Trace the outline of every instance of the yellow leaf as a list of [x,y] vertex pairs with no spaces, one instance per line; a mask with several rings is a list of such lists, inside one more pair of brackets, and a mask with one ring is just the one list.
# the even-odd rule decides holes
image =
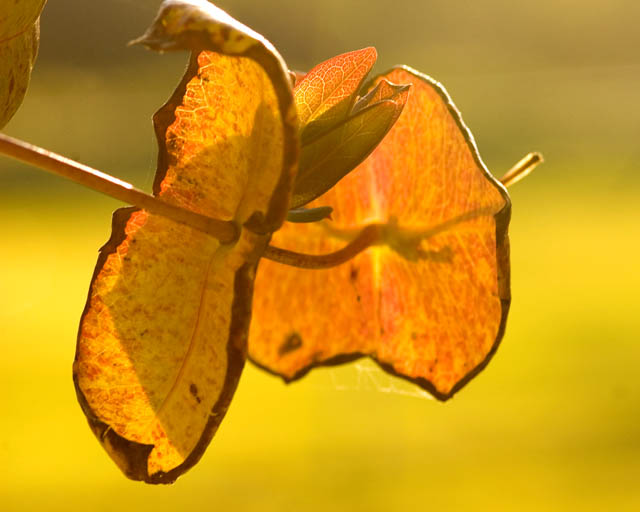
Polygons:
[[153,117],[160,148],[154,193],[163,200],[215,218],[236,221],[242,228],[238,241],[224,245],[208,235],[133,207],[115,211],[111,238],[100,252],[79,332],[73,375],[79,399],[92,429],[109,454],[128,477],[154,483],[170,483],[199,460],[227,410],[245,360],[253,281],[258,258],[286,215],[298,148],[296,116],[288,70],[269,43],[206,1],[166,1],[150,30],[138,42],[158,50],[195,48],[186,74],[171,98]]

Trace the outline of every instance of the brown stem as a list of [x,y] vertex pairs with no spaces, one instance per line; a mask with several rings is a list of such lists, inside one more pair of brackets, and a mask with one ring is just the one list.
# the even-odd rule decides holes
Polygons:
[[0,153],[47,171],[60,175],[82,185],[132,205],[145,209],[151,213],[159,215],[209,234],[224,243],[228,243],[237,240],[239,233],[239,228],[234,222],[215,219],[165,202],[136,188],[131,184],[47,150],[7,136],[0,133]]
[[267,247],[262,256],[268,259],[291,266],[308,269],[321,269],[330,268],[339,265],[348,261],[369,247],[375,245],[381,241],[383,226],[378,224],[371,224],[361,230],[358,236],[341,249],[332,253],[320,255],[303,254],[271,246]]
[[[344,263],[369,247],[382,242],[387,237],[384,230],[389,227],[381,224],[373,224],[365,227],[354,239],[341,249],[332,253],[321,255],[315,255],[300,253],[283,249],[269,245],[263,254],[265,258],[294,267],[310,269],[320,269],[333,267]],[[535,152],[527,155],[513,166],[499,181],[507,188],[527,176],[535,167],[544,161],[540,153]],[[466,220],[471,220],[481,215],[490,214],[492,209],[481,209],[458,216],[425,231],[416,231],[413,236],[406,238],[414,243],[418,240],[430,237]],[[329,226],[327,226],[333,236],[340,237],[352,235],[341,230],[334,230]],[[436,252],[429,255],[437,260],[446,258],[446,254],[441,254]],[[391,245],[393,249],[402,251],[402,247]]]
[[533,152],[528,154],[518,162],[500,178],[500,182],[506,187],[511,186],[525,177],[538,165],[544,161],[544,160],[541,154],[537,152]]

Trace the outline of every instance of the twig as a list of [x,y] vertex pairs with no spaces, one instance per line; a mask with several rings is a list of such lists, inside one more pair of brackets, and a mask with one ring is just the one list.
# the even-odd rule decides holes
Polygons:
[[136,188],[132,185],[107,174],[52,152],[0,133],[0,153],[4,154],[18,160],[69,179],[77,183],[129,204],[137,206],[153,213],[204,232],[216,238],[223,243],[228,243],[237,240],[239,233],[239,228],[234,222],[218,220],[166,202],[157,197],[148,194]]

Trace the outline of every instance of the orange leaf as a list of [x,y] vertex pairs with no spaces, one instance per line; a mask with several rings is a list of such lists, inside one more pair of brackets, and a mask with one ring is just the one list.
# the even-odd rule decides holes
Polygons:
[[199,460],[227,410],[245,360],[253,281],[257,262],[273,230],[280,226],[286,214],[298,147],[296,115],[288,71],[270,44],[205,1],[173,1],[165,3],[151,28],[138,42],[157,50],[197,47],[184,78],[168,102],[153,117],[160,148],[154,194],[166,201],[222,220],[233,220],[243,227],[236,243],[224,245],[206,234],[135,208],[125,208],[114,212],[112,237],[101,250],[80,327],[73,375],[79,399],[92,429],[109,454],[128,477],[154,483],[170,483]]
[[510,301],[507,227],[510,215],[510,202],[505,189],[492,177],[481,162],[471,135],[441,85],[414,71],[400,67],[383,76],[390,81],[412,85],[406,108],[387,136],[368,159],[316,202],[333,208],[333,221],[313,224],[288,224],[274,235],[272,245],[300,252],[322,254],[339,249],[368,223],[384,223],[386,235],[382,244],[368,249],[349,262],[327,270],[296,269],[269,261],[262,261],[256,282],[249,350],[252,361],[289,381],[300,377],[315,366],[334,364],[366,355],[377,361],[385,370],[415,382],[441,400],[448,399],[487,364],[502,337]]
[[301,138],[303,145],[329,130],[347,116],[351,110],[363,81],[376,61],[377,55],[375,48],[370,47],[336,56],[318,65],[306,74],[303,79],[298,82],[295,89],[295,98],[301,129]]

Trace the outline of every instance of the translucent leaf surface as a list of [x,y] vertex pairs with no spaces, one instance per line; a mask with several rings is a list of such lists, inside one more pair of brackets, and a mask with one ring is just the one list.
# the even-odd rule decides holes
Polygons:
[[245,361],[253,282],[257,261],[273,230],[281,224],[287,212],[289,190],[295,170],[298,142],[295,110],[288,71],[270,44],[205,1],[166,1],[150,30],[137,42],[158,50],[196,48],[184,77],[171,98],[153,117],[160,148],[154,193],[163,200],[224,220],[234,220],[243,227],[238,242],[224,245],[206,234],[135,208],[123,208],[114,213],[112,239],[101,249],[79,331],[74,376],[79,400],[97,438],[128,477],[154,483],[169,483],[198,461],[225,414]]
[[362,83],[376,60],[377,54],[375,48],[370,47],[336,56],[316,66],[300,80],[298,75],[296,82],[295,99],[301,126],[301,139],[303,144],[314,139],[342,121],[350,112]]
[[252,361],[287,380],[298,378],[315,366],[338,363],[366,355],[376,360],[385,370],[417,383],[441,400],[449,398],[487,364],[502,337],[510,301],[508,231],[510,204],[506,191],[486,170],[479,157],[472,138],[442,86],[413,70],[398,68],[383,76],[393,83],[412,84],[407,105],[391,131],[370,157],[316,202],[333,207],[332,222],[303,225],[286,224],[274,237],[271,244],[299,252],[322,254],[342,248],[365,224],[383,223],[388,234],[382,245],[371,247],[344,265],[325,270],[302,270],[263,260],[259,266],[249,349]]
[[39,24],[40,14],[47,0],[0,0],[0,128],[4,127],[15,113],[21,104],[29,84],[31,72],[37,55],[39,42]]
[[298,172],[295,182],[290,207],[296,208],[306,204],[326,192],[367,157],[381,141],[397,120],[407,100],[409,87],[406,85],[398,86],[383,80],[378,86],[358,102],[350,113],[341,121],[334,125],[326,132],[309,143],[302,145]]

